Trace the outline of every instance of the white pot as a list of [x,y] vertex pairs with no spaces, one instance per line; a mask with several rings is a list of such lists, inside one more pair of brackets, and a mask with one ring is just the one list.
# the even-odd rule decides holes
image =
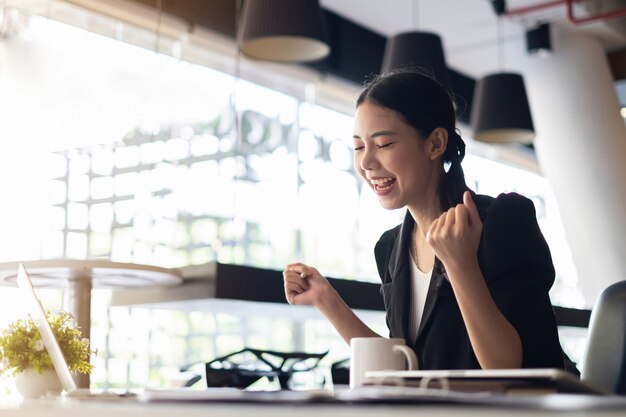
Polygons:
[[62,392],[62,387],[57,375],[53,369],[46,369],[40,374],[32,368],[28,368],[15,376],[15,386],[19,393],[25,398],[37,398],[47,394],[54,395],[58,395]]

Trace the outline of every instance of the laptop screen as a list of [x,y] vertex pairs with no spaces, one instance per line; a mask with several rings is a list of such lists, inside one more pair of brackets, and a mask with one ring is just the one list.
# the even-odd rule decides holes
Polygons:
[[72,377],[71,373],[58,342],[54,335],[41,304],[35,292],[31,281],[23,265],[19,263],[17,278],[17,284],[20,292],[23,298],[28,312],[35,324],[39,332],[44,345],[50,357],[60,381],[63,387],[66,392],[71,392],[76,390],[76,385]]

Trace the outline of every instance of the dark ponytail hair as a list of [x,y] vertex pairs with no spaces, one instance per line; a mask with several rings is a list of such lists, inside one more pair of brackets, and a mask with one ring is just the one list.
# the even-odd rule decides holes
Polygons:
[[461,163],[465,154],[465,144],[456,127],[456,118],[453,95],[436,80],[422,70],[410,68],[401,68],[378,75],[366,84],[357,100],[356,107],[368,101],[372,103],[398,112],[408,124],[415,128],[420,138],[425,139],[436,128],[444,128],[448,134],[448,144],[442,158],[445,172],[440,182],[438,191],[441,207],[444,211],[462,202],[462,197],[467,188]]

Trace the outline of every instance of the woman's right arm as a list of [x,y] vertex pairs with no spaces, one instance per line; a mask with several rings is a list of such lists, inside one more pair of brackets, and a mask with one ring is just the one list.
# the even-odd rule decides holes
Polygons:
[[350,340],[354,337],[381,337],[359,319],[325,278],[314,268],[301,263],[289,264],[283,274],[286,299],[290,304],[315,306],[331,323],[346,343],[350,344]]

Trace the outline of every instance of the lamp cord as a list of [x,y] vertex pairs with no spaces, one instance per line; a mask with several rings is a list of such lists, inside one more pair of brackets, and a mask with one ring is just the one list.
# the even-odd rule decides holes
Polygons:
[[502,31],[502,19],[499,15],[497,18],[497,39],[498,61],[498,65],[501,71],[504,70],[505,58],[504,53],[504,49]]
[[241,25],[240,18],[241,20],[241,7],[242,1],[238,0],[235,3],[235,32],[236,46],[234,74],[234,86],[231,98],[231,105],[234,113],[235,135],[236,135],[235,142],[235,147],[239,146],[240,137],[241,133],[240,128],[240,123],[236,105],[237,86],[239,81],[240,76],[241,54],[241,44],[242,40]]
[[[242,131],[240,117],[237,107],[237,102],[238,88],[241,72],[240,68],[241,64],[242,27],[241,17],[243,0],[235,0],[235,37],[236,43],[234,77],[233,91],[232,91],[230,103],[233,114],[235,135],[233,148],[236,156],[235,162],[240,154],[241,143],[242,139]],[[233,190],[233,196],[232,198],[234,211],[230,221],[234,231],[237,228],[236,221],[236,215],[238,207],[238,185],[240,177],[236,161],[235,167]],[[247,249],[245,249],[246,259],[248,258],[247,253]],[[237,242],[241,244],[245,243],[245,235],[244,242]]]
[[421,0],[415,0],[410,2],[411,8],[411,25],[412,29],[417,30],[419,29],[420,23],[420,18],[419,20],[420,15],[419,2]]

